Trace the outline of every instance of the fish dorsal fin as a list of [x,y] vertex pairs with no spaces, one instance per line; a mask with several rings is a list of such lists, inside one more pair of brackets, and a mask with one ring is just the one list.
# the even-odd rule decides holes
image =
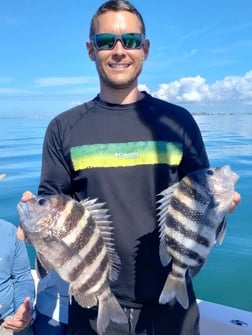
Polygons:
[[110,270],[109,275],[109,279],[114,282],[118,277],[120,269],[121,262],[119,257],[116,251],[115,252],[113,233],[113,229],[114,229],[111,225],[112,221],[108,219],[111,217],[107,214],[109,210],[102,207],[106,204],[97,202],[97,199],[90,199],[88,198],[81,201],[81,203],[88,211],[94,220],[96,225],[100,232],[106,248],[109,261]]
[[174,190],[178,184],[179,183],[177,183],[167,188],[158,195],[162,197],[157,202],[158,207],[157,208],[158,223],[159,227],[160,239],[160,244],[159,249],[160,259],[163,266],[164,266],[168,265],[171,260],[171,257],[167,251],[167,249],[165,239],[165,234],[166,222],[168,205],[169,205],[171,198],[173,194]]

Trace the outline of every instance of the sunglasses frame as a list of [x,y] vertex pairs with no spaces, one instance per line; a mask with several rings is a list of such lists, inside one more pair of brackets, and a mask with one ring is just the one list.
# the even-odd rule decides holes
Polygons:
[[[139,33],[126,33],[122,34],[104,33],[98,33],[100,34],[96,34],[92,35],[90,39],[91,41],[94,45],[97,50],[112,50],[115,46],[118,40],[119,41],[120,41],[124,49],[131,50],[141,49],[143,45],[145,40],[145,36],[143,34]],[[109,37],[114,38],[113,44],[112,47],[108,48],[100,47],[97,45],[97,36],[103,36],[101,35],[106,35]],[[127,47],[124,42],[125,35],[129,35],[130,38],[138,36],[140,44],[136,47]]]

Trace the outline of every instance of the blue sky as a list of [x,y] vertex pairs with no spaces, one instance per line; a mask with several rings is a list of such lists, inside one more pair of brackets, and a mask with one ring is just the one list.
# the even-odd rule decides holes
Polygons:
[[[146,61],[139,82],[140,87],[158,97],[186,107],[192,112],[252,112],[252,0],[191,0],[169,1],[165,0],[155,1],[133,0],[132,2],[141,12],[146,22],[147,36],[151,42],[150,56]],[[54,115],[94,97],[100,89],[94,63],[89,60],[86,52],[85,43],[88,38],[90,18],[103,1],[87,0],[45,0],[41,1],[27,0],[2,0],[0,4],[0,115],[26,115]]]

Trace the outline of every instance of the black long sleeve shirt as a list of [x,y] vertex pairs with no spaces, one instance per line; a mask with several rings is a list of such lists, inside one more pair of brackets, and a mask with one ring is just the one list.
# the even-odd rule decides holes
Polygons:
[[117,105],[103,102],[97,97],[92,101],[78,106],[61,114],[52,120],[48,127],[44,142],[41,179],[39,189],[39,194],[67,194],[80,201],[85,198],[98,198],[100,202],[105,202],[112,220],[114,228],[115,247],[120,257],[122,265],[118,280],[110,284],[114,293],[125,306],[135,306],[139,304],[157,302],[170,268],[161,266],[158,252],[159,246],[159,234],[157,222],[157,209],[156,202],[161,191],[178,181],[191,171],[210,166],[199,128],[190,113],[182,107],[154,98],[145,93],[145,98],[133,104]]

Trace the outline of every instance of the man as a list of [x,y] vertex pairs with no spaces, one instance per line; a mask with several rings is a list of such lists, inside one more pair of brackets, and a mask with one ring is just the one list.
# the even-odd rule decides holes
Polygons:
[[17,239],[15,226],[9,222],[2,219],[0,219],[0,229],[1,235],[0,240],[0,335],[10,335],[15,333],[17,335],[33,335],[30,325],[32,318],[32,308],[35,291],[34,282],[31,273],[29,260],[25,244],[24,242]]
[[[76,107],[56,117],[49,125],[44,142],[42,171],[39,194],[67,194],[80,201],[85,198],[97,198],[102,202],[106,202],[114,226],[115,246],[121,260],[121,269],[119,279],[111,284],[112,290],[128,316],[128,324],[117,324],[110,322],[105,334],[199,335],[199,314],[191,281],[188,277],[189,309],[184,309],[177,303],[162,305],[158,303],[159,296],[170,269],[161,265],[158,252],[159,244],[159,236],[156,211],[157,194],[169,186],[175,183],[191,171],[210,166],[199,129],[189,112],[178,106],[154,98],[138,89],[138,77],[142,70],[143,62],[148,56],[150,43],[145,36],[145,26],[141,15],[131,3],[120,0],[105,2],[92,18],[90,29],[90,39],[86,45],[90,59],[95,62],[100,82],[100,92],[92,101]],[[97,334],[95,322],[96,310],[81,308],[73,299],[69,312],[69,328],[72,335]],[[235,194],[233,208],[239,201],[239,195]],[[25,202],[31,195],[27,193],[22,197]]]

